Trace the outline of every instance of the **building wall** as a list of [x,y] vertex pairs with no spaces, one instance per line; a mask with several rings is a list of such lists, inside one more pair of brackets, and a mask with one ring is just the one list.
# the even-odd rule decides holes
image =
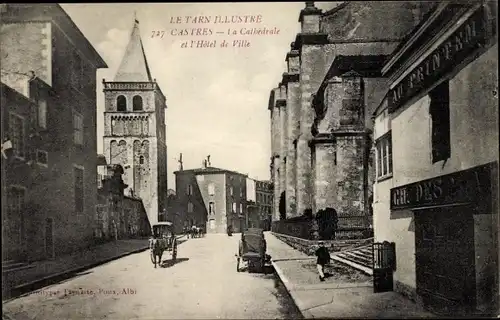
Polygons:
[[421,18],[436,2],[407,2],[399,1],[389,2],[367,1],[354,1],[348,3],[344,8],[324,17],[321,22],[321,31],[327,33],[330,41],[341,40],[353,40],[362,39],[368,42],[375,41],[382,39],[391,39],[397,42],[406,35],[410,28],[418,24]]
[[393,149],[398,150],[394,155],[394,184],[397,186],[469,168],[497,160],[498,132],[497,121],[498,117],[497,98],[491,93],[497,86],[496,74],[490,71],[496,67],[498,57],[496,44],[478,58],[458,72],[450,81],[450,117],[451,157],[445,163],[439,162],[431,165],[430,119],[429,110],[430,99],[426,95],[407,108],[392,116],[392,127],[393,137],[404,137],[415,134],[419,139],[412,139],[410,144],[407,139],[394,139]]
[[281,179],[281,171],[285,170],[282,168],[281,145],[282,128],[281,123],[282,109],[278,106],[277,102],[281,97],[281,88],[273,88],[270,99],[272,135],[271,139],[272,148],[271,152],[272,158],[272,165],[271,179],[274,184],[274,198],[273,215],[275,220],[280,220],[279,205],[279,201],[283,186]]
[[[141,199],[137,198],[114,194],[103,190],[98,190],[98,204],[96,208],[96,213],[97,217],[95,227],[95,236],[97,241],[107,241],[115,239],[129,239],[149,236],[151,231],[149,221]],[[116,233],[113,227],[116,226]]]
[[[246,176],[229,172],[227,172],[225,176],[226,178],[226,209],[229,214],[227,219],[228,223],[232,224],[233,232],[242,232],[241,227],[245,228],[247,226],[245,224],[247,212],[246,193]],[[233,210],[233,203],[236,203],[236,211]],[[233,194],[231,195],[230,189],[233,188]]]
[[[493,91],[497,90],[497,73],[490,71],[498,69],[497,43],[476,59],[461,69],[457,67],[449,82],[450,98],[451,155],[449,159],[432,164],[431,157],[431,122],[429,112],[430,98],[425,95],[394,113],[390,121],[387,114],[380,115],[375,122],[376,137],[392,128],[393,167],[393,178],[375,185],[374,210],[376,214],[375,223],[375,236],[377,241],[387,240],[396,242],[397,269],[394,276],[395,280],[414,288],[416,287],[415,270],[415,241],[413,212],[409,210],[401,210],[390,212],[389,207],[391,188],[466,169],[498,160],[498,101]],[[495,280],[495,272],[491,269],[493,264],[498,263],[497,198],[493,197],[494,214],[474,215],[475,231],[476,271],[478,295],[478,308],[485,308],[488,303],[483,295],[493,281],[498,281],[498,273]]]
[[[239,232],[240,228],[240,220],[244,222],[247,212],[247,202],[246,176],[228,171],[210,172],[210,167],[205,174],[202,169],[181,171],[176,171],[176,192],[179,209],[183,214],[186,220],[187,226],[191,226],[191,220],[193,220],[193,224],[206,226],[207,233],[225,233],[227,230],[227,224],[233,224],[233,232]],[[215,215],[209,215],[209,204],[212,200],[215,204]],[[215,193],[212,197],[208,189],[211,183],[214,183]],[[193,205],[193,213],[188,213],[188,204],[190,201]],[[187,195],[188,185],[192,185],[193,191],[192,195]],[[215,219],[215,227],[210,229],[210,220]],[[236,203],[236,209],[233,214],[232,202]],[[234,193],[231,195],[231,187]]]
[[299,79],[300,93],[300,136],[297,143],[297,164],[296,187],[297,215],[303,214],[306,209],[312,209],[312,192],[313,180],[311,162],[311,150],[309,146],[309,142],[312,138],[311,127],[314,120],[314,110],[311,106],[312,94],[316,93],[325,76],[327,70],[333,59],[327,46],[317,45],[304,45],[301,50],[300,81]]
[[[286,197],[287,213],[292,217],[297,216],[296,189],[297,173],[296,171],[297,157],[296,153],[295,142],[298,138],[300,131],[299,119],[300,109],[300,90],[298,81],[293,82],[288,82],[287,86],[287,135],[288,137],[286,158],[287,156],[286,169],[286,179],[287,183],[286,190]],[[295,71],[294,67],[298,68],[298,56],[289,58],[289,71]]]
[[[206,225],[206,233],[225,233],[227,226],[227,216],[225,192],[225,175],[221,173],[219,174],[198,174],[196,178],[199,190],[203,200],[207,214],[205,225]],[[215,214],[210,214],[209,207],[210,202],[214,202]],[[214,189],[214,195],[209,195],[209,185],[213,183]],[[211,220],[215,220],[214,228],[211,228]]]
[[[206,221],[207,214],[206,207],[201,191],[197,183],[196,176],[192,171],[181,171],[176,173],[176,193],[178,200],[179,208],[185,220],[185,225],[189,227],[193,225],[198,225]],[[193,207],[192,213],[188,211],[188,203],[192,203]],[[192,185],[192,194],[188,195],[188,185]]]
[[265,220],[267,221],[271,221],[272,217],[273,196],[273,192],[270,188],[270,183],[265,181],[256,181],[256,204],[261,221]]
[[2,82],[17,90],[25,81],[23,76],[15,73],[27,74],[32,71],[49,85],[52,85],[52,40],[54,36],[52,24],[48,21],[44,22],[16,22],[10,23],[4,22],[0,27],[0,43],[2,43],[0,50],[2,58]]
[[[164,113],[164,97],[155,90],[131,90],[139,84],[129,83],[128,88],[120,89],[104,89],[105,99],[104,128],[104,153],[109,163],[123,165],[125,170],[124,181],[143,201],[151,223],[158,222],[158,213],[167,208],[166,197],[167,187],[165,130]],[[137,95],[141,96],[143,100],[143,111],[133,111],[133,97]],[[127,102],[126,112],[117,112],[117,100],[118,96],[124,96]],[[145,157],[144,165],[139,163],[140,155]],[[150,83],[152,89],[156,84]],[[110,82],[111,87],[117,86]]]
[[[45,172],[34,171],[36,184],[30,187],[30,205],[40,220],[34,221],[27,231],[33,238],[29,242],[44,244],[46,218],[52,218],[53,224],[55,255],[71,252],[78,248],[89,246],[93,242],[94,209],[97,201],[96,186],[96,119],[95,67],[54,23],[18,23],[13,27],[9,24],[2,24],[2,53],[11,57],[10,61],[2,59],[2,69],[23,72],[35,69],[35,74],[52,86],[57,95],[47,96],[47,131],[41,130],[42,139],[40,148],[48,152],[48,166]],[[74,212],[74,166],[84,169],[84,210],[80,215]],[[73,135],[73,118],[75,111],[83,115],[83,146],[75,145]],[[82,61],[82,69],[77,71],[72,65],[68,66],[68,61],[75,61],[76,57]],[[31,259],[44,258],[44,248],[35,249]],[[15,41],[10,45],[4,45],[4,41]],[[28,37],[24,37],[25,34],[32,34]],[[22,61],[17,59],[24,56]],[[44,183],[37,183],[42,179]]]
[[[294,148],[290,146],[287,153],[286,186],[277,186],[275,180],[275,187],[296,194],[295,199],[287,193],[287,210],[291,216],[301,215],[306,209],[310,209],[315,205],[313,200],[314,182],[311,154],[309,143],[312,137],[311,132],[311,127],[314,117],[314,113],[311,107],[311,95],[315,94],[333,60],[337,55],[384,54],[390,54],[409,30],[419,22],[421,18],[434,3],[409,3],[401,2],[385,3],[369,2],[352,2],[344,4],[332,13],[326,14],[321,16],[317,13],[309,13],[303,16],[302,27],[302,33],[311,34],[326,33],[328,40],[328,44],[303,44],[301,48],[297,48],[300,53],[300,77],[297,96],[299,100],[298,109],[300,113],[297,118],[300,123],[300,134],[293,134],[294,119],[293,110],[294,101],[296,97],[293,90],[294,85],[288,84],[289,95],[287,101],[289,143],[298,137],[297,148],[297,160],[293,156],[295,152]],[[366,100],[377,99],[381,91],[372,87],[370,92],[366,92]],[[369,203],[362,203],[363,211],[369,211]],[[277,192],[275,192],[275,209],[279,201]],[[371,116],[371,112],[365,112],[366,119]],[[368,173],[368,180],[372,182],[373,176]],[[371,190],[367,191],[367,198],[371,198]],[[289,60],[288,72],[292,70]],[[380,17],[384,17],[384,23],[380,22]],[[275,220],[279,215],[275,214]],[[327,168],[327,164],[322,167]]]

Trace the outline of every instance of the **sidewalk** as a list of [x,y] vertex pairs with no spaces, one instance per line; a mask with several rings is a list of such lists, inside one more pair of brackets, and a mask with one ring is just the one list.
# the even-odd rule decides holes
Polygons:
[[[2,299],[15,297],[28,291],[31,291],[58,281],[75,273],[80,272],[125,256],[147,250],[149,247],[148,239],[131,239],[114,241],[99,245],[89,249],[58,257],[53,260],[49,260],[37,261],[30,264],[30,268],[22,270],[11,272],[8,278],[10,290],[6,290],[6,295]],[[5,279],[2,286],[5,290]],[[184,241],[184,236],[181,237]]]
[[395,292],[373,293],[372,277],[366,274],[335,261],[326,271],[332,275],[323,282],[319,281],[315,263],[315,257],[309,256],[289,246],[270,233],[266,231],[267,251],[271,256],[275,270],[301,312],[305,318],[427,318],[436,316],[419,307],[413,302]]

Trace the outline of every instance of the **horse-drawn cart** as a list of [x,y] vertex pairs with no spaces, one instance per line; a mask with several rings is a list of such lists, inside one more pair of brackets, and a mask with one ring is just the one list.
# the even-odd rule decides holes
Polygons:
[[164,251],[170,252],[172,256],[172,260],[175,261],[177,257],[177,240],[174,231],[172,222],[158,222],[152,226],[152,236],[149,242],[151,260],[155,268],[161,264]]
[[240,239],[239,244],[237,258],[237,272],[240,272],[240,264],[242,263],[246,264],[249,272],[262,272],[264,269],[265,263],[269,261],[270,257],[266,253],[267,246],[263,231],[262,229],[253,228],[246,231],[242,233],[241,241]]

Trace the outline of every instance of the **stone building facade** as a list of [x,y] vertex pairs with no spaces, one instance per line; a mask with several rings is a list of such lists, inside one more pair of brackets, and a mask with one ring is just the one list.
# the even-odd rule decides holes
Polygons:
[[[13,150],[13,159],[2,159],[2,201],[3,237],[2,247],[5,258],[17,260],[50,258],[92,245],[95,208],[97,201],[96,176],[97,147],[96,126],[96,70],[108,66],[63,9],[58,4],[4,4],[0,13],[0,48],[2,91],[2,140],[11,139]],[[9,221],[16,221],[11,227]]]
[[98,203],[96,207],[96,215],[95,236],[96,240],[103,242],[111,240],[126,239],[136,238],[149,236],[151,232],[149,221],[142,200],[134,195],[125,195],[124,192],[127,186],[122,180],[123,168],[119,165],[109,166],[105,164],[98,166],[98,171],[105,173],[100,176],[100,186],[98,186]]
[[264,226],[260,226],[268,229],[272,220],[273,191],[270,181],[264,180],[256,180],[256,206],[257,204],[260,220],[264,222]]
[[459,1],[438,3],[383,65],[382,72],[387,79],[383,100],[373,102],[376,107],[373,114],[375,147],[377,156],[373,203],[375,240],[395,242],[396,263],[394,274],[395,290],[404,293],[438,313],[457,316],[470,315],[496,316],[500,313],[499,212],[498,148],[499,144],[497,2],[492,1],[464,3]]
[[247,199],[248,217],[247,221],[251,221],[251,223],[247,223],[248,227],[252,227],[268,229],[272,220],[273,191],[269,181],[265,181],[247,178]]
[[194,225],[205,227],[207,233],[225,233],[228,226],[232,226],[234,232],[239,232],[246,227],[247,207],[246,175],[232,171],[213,167],[207,165],[199,169],[181,170],[174,172],[176,179],[176,192],[178,208],[182,216],[180,221],[183,221],[185,227],[190,227]]
[[[299,17],[301,29],[286,56],[287,69],[282,76],[282,80],[271,92],[270,99],[272,147],[271,174],[274,190],[273,219],[277,220],[301,216],[308,210],[315,212],[330,207],[338,210],[340,227],[367,227],[371,225],[371,187],[374,174],[372,166],[371,141],[370,101],[383,95],[382,87],[384,82],[380,70],[382,63],[420,19],[431,8],[432,2],[344,2],[326,13],[315,7],[314,2],[307,2]],[[286,214],[279,214],[279,201],[284,193]]]
[[165,122],[166,99],[156,81],[152,78],[140,36],[139,23],[135,20],[130,39],[113,82],[108,82],[103,79],[105,100],[104,125],[104,153],[109,164],[121,164],[125,169],[124,180],[134,194],[142,199],[151,223],[157,223],[159,213],[166,209],[167,191],[167,154]]

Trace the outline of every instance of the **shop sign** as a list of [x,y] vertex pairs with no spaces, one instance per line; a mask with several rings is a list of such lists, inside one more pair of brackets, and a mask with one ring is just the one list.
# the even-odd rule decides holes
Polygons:
[[419,93],[433,85],[437,80],[463,61],[470,53],[482,45],[485,39],[485,23],[483,10],[479,9],[449,37],[426,58],[405,77],[404,77],[398,85],[389,91],[388,100],[389,112],[393,112],[410,99]]
[[458,172],[394,188],[391,189],[391,210],[406,209],[415,209],[430,206],[438,206],[454,204],[473,203],[479,203],[488,204],[491,200],[491,185],[492,169],[497,163],[489,164]]

